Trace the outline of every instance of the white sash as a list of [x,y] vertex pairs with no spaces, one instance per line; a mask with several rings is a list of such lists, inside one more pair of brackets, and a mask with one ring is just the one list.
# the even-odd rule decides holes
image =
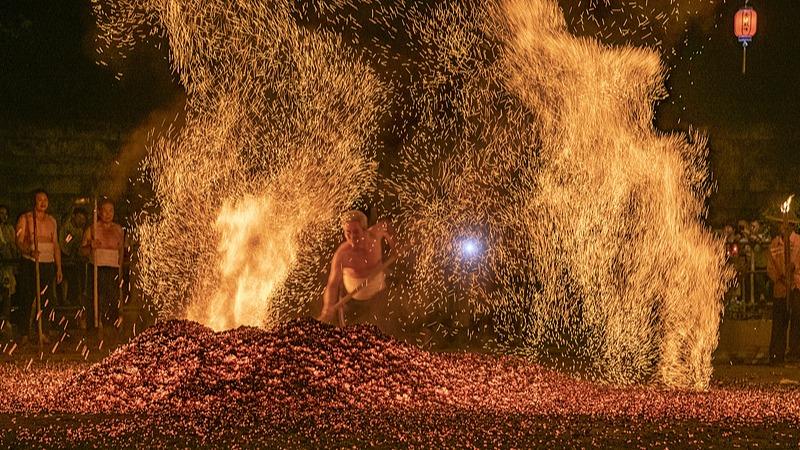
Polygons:
[[51,263],[55,261],[54,254],[54,244],[51,242],[38,242],[37,244],[39,255],[39,262],[44,263]]
[[112,267],[119,268],[119,251],[115,249],[95,249],[95,261],[99,267]]
[[351,297],[355,300],[368,300],[380,292],[385,289],[385,275],[383,271],[380,271],[369,279],[365,278],[356,278],[343,274],[343,281],[345,288],[348,293],[351,293],[357,289],[359,290]]

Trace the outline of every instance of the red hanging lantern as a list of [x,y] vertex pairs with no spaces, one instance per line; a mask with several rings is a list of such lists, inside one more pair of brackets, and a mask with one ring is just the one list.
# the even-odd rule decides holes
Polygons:
[[734,31],[736,36],[743,46],[743,54],[742,73],[744,74],[746,70],[746,50],[748,45],[751,41],[757,30],[757,15],[754,9],[745,2],[745,6],[736,13],[734,20]]

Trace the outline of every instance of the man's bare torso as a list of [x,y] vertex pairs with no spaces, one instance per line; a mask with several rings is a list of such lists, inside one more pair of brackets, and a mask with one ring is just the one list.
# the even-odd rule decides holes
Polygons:
[[382,248],[381,239],[376,238],[371,228],[365,239],[362,247],[355,247],[346,242],[341,245],[337,251],[344,275],[354,278],[366,278],[382,263]]
[[96,226],[96,239],[100,241],[98,248],[105,249],[116,250],[122,248],[123,244],[123,232],[122,227],[118,224],[113,222],[107,223],[100,222]]
[[[56,234],[56,222],[54,218],[48,214],[44,214],[44,218],[38,218],[36,222],[36,231],[38,243],[55,243],[57,239]],[[18,232],[24,233],[23,241],[28,245],[33,245],[33,232],[34,228],[33,217],[33,213],[29,212],[23,216],[24,224],[25,222],[24,230],[19,230]]]

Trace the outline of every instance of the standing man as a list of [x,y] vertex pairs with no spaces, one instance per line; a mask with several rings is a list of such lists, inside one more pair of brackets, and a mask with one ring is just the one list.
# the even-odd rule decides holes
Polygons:
[[376,315],[385,305],[385,274],[383,268],[383,239],[387,242],[392,250],[397,252],[397,246],[387,222],[381,221],[369,228],[366,215],[360,211],[354,210],[342,215],[341,220],[345,241],[337,249],[333,256],[329,275],[323,298],[323,307],[320,320],[332,322],[338,312],[334,307],[342,295],[341,287],[348,294],[353,294],[352,299],[343,306],[345,323],[356,323],[378,319]]
[[[19,298],[21,303],[20,308],[23,312],[22,320],[36,319],[36,308],[35,301],[37,293],[35,273],[37,256],[39,264],[40,283],[38,287],[42,297],[41,301],[42,315],[41,319],[44,323],[47,316],[44,312],[46,305],[53,305],[55,286],[53,282],[60,283],[62,279],[61,253],[59,247],[56,221],[51,215],[47,214],[49,203],[48,194],[42,189],[38,189],[33,193],[34,205],[34,212],[27,212],[20,216],[16,228],[16,244],[23,257],[20,267]],[[25,328],[29,337],[34,320],[30,320]],[[36,229],[36,237],[33,236]]]
[[14,261],[19,255],[16,244],[14,225],[8,224],[9,210],[6,205],[0,205],[0,260],[0,300],[0,321],[4,321],[0,334],[12,335],[11,331],[11,297],[16,291],[16,280],[15,273],[16,261]]
[[[102,326],[113,326],[119,315],[119,301],[120,271],[123,261],[124,231],[120,225],[114,222],[115,211],[113,202],[105,198],[99,205],[99,220],[96,226],[90,226],[85,231],[82,242],[82,254],[98,265],[98,309]],[[86,310],[90,313],[87,321],[93,323],[94,317],[93,305]]]
[[[800,236],[792,231],[792,225],[784,221],[780,226],[780,234],[773,239],[770,245],[767,266],[768,276],[773,282],[773,298],[772,327],[770,345],[770,364],[780,364],[784,362],[784,357],[795,360],[800,359],[800,273],[797,269],[800,265]],[[790,245],[790,265],[789,270],[792,276],[788,279],[791,283],[787,282],[785,262],[784,243],[787,238]],[[787,328],[789,334],[787,354]],[[791,290],[787,287],[791,284]]]

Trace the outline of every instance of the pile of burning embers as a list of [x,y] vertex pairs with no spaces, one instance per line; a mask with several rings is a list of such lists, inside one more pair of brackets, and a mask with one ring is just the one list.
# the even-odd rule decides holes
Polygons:
[[66,370],[39,383],[47,388],[37,400],[5,404],[6,422],[13,427],[1,433],[2,442],[64,447],[79,445],[118,446],[134,445],[312,447],[343,446],[462,446],[645,445],[687,445],[731,442],[775,445],[797,443],[800,438],[800,389],[790,388],[717,387],[705,392],[677,391],[655,386],[615,387],[574,378],[515,357],[461,353],[429,353],[386,336],[373,326],[333,327],[308,319],[299,319],[269,331],[246,327],[219,333],[189,321],[167,321],[154,326],[101,361],[84,370]]

